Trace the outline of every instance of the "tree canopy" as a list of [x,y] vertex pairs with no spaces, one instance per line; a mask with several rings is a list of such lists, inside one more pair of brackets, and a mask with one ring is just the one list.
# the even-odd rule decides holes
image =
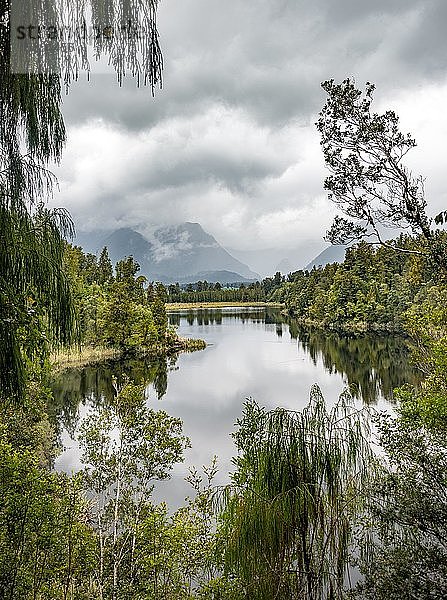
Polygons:
[[331,173],[325,180],[324,187],[329,193],[329,197],[349,219],[337,215],[331,228],[327,233],[327,239],[335,244],[351,243],[367,237],[382,244],[387,244],[383,234],[383,228],[390,227],[408,230],[412,233],[421,235],[430,246],[417,250],[392,247],[403,252],[431,254],[438,265],[446,266],[445,249],[436,244],[436,233],[433,229],[433,219],[426,214],[426,203],[423,177],[412,173],[404,163],[404,159],[410,150],[416,146],[416,142],[410,133],[402,133],[399,128],[399,119],[394,111],[388,110],[382,114],[373,112],[371,108],[375,86],[367,82],[364,93],[357,88],[353,80],[347,79],[338,85],[332,79],[321,83],[328,96],[319,116],[316,126],[321,136],[321,144],[326,165]]

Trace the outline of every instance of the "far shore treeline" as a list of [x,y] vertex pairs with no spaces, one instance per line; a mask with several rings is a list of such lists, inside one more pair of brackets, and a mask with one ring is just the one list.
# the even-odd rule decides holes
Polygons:
[[[231,287],[200,281],[182,286],[178,284],[166,286],[168,303],[180,304],[212,302],[265,302],[283,305],[287,313],[303,324],[323,328],[348,332],[377,331],[405,331],[405,315],[410,308],[428,300],[433,292],[432,285],[439,277],[439,268],[430,257],[410,253],[427,243],[420,237],[401,234],[397,239],[387,241],[387,247],[375,246],[363,241],[347,248],[345,258],[341,263],[332,263],[309,270],[299,270],[283,275],[279,272],[258,282]],[[447,235],[443,234],[438,241],[447,244]]]

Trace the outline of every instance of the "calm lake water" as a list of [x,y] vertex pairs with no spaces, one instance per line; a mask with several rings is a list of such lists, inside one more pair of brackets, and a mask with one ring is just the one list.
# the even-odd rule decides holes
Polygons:
[[227,483],[234,449],[231,434],[247,397],[253,397],[260,404],[270,408],[278,406],[299,410],[307,404],[310,388],[315,382],[319,385],[328,403],[332,404],[349,384],[359,402],[389,407],[393,400],[393,388],[408,382],[417,382],[417,374],[408,362],[408,349],[403,339],[389,336],[349,337],[303,329],[281,315],[278,310],[260,308],[226,308],[209,310],[178,311],[170,314],[170,322],[177,325],[179,335],[204,339],[209,345],[204,351],[185,353],[167,360],[157,359],[144,363],[134,360],[111,362],[82,369],[68,369],[56,379],[53,386],[55,401],[52,410],[61,427],[61,436],[65,450],[56,462],[56,468],[70,472],[80,469],[79,450],[76,440],[76,428],[92,406],[113,395],[111,379],[127,374],[138,381],[147,381],[148,403],[184,420],[184,432],[191,440],[192,448],[185,451],[185,462],[175,467],[171,479],[158,485],[154,495],[156,500],[166,499],[173,507],[180,505],[191,490],[184,480],[190,466],[208,465],[214,454],[218,456],[219,473],[215,483]]

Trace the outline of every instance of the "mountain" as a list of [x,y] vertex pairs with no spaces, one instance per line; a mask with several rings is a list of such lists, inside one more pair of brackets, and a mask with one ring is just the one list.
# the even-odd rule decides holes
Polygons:
[[306,240],[304,243],[297,239],[296,246],[287,248],[281,246],[252,250],[241,250],[230,248],[228,250],[233,256],[246,264],[254,271],[258,273],[263,277],[272,276],[278,271],[286,274],[301,269],[325,246],[318,239],[313,241]]
[[324,266],[328,264],[336,262],[341,263],[344,259],[347,246],[343,245],[332,245],[324,250],[305,267],[306,270],[311,270],[313,267]]
[[284,258],[276,265],[275,269],[275,273],[279,272],[283,274],[287,274],[295,270],[292,265],[289,259],[288,258]]
[[[120,228],[102,238],[97,250],[106,245],[113,263],[131,254],[140,265],[141,273],[150,279],[170,283],[178,281],[184,283],[207,279],[207,281],[221,281],[216,273],[221,272],[223,279],[231,275],[231,280],[226,279],[225,282],[230,282],[250,280],[256,280],[260,277],[245,264],[232,256],[217,242],[213,236],[204,231],[200,224],[187,222],[179,225],[159,228],[147,237],[130,228]],[[85,246],[93,247],[91,242]],[[203,275],[207,274],[209,278]]]
[[222,284],[239,283],[252,283],[258,280],[254,279],[248,279],[244,277],[237,273],[225,270],[221,270],[217,271],[208,271],[200,272],[196,274],[194,280],[188,277],[186,278],[180,278],[176,281],[181,284],[186,283],[192,283],[198,281],[206,281],[209,283],[214,283],[218,282]]
[[230,255],[210,234],[206,233],[198,223],[184,223],[177,226],[161,228],[154,232],[153,246],[154,250],[153,255],[156,265],[157,272],[162,273],[171,278],[190,277],[205,271],[217,271],[224,270],[234,272],[248,279],[259,279],[258,275],[252,271],[247,265]]
[[110,258],[113,264],[125,257],[132,255],[142,268],[145,263],[149,260],[152,252],[151,245],[147,239],[139,233],[129,228],[122,228],[113,232],[102,240],[101,247],[107,246]]

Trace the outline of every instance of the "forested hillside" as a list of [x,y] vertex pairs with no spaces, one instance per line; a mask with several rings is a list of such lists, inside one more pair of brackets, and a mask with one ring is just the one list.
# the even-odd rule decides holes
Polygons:
[[299,271],[291,274],[286,282],[270,298],[284,303],[289,314],[304,323],[333,329],[359,331],[370,330],[403,330],[405,321],[405,312],[414,304],[419,304],[429,295],[431,286],[437,285],[443,280],[444,275],[429,257],[405,252],[423,248],[427,245],[421,238],[402,235],[394,241],[390,241],[387,246],[375,246],[362,242],[346,251],[346,258],[341,264],[335,263],[307,271]]
[[[405,331],[405,312],[413,305],[417,305],[430,295],[430,288],[444,280],[444,273],[430,256],[423,255],[428,243],[421,237],[402,234],[394,240],[388,241],[386,246],[375,245],[362,241],[347,249],[345,259],[339,263],[331,263],[321,267],[297,271],[282,276],[279,272],[256,283],[232,287],[201,281],[181,287],[177,284],[167,286],[168,301],[174,303],[232,302],[270,302],[283,303],[287,314],[303,324],[334,330],[358,332],[367,331]],[[438,244],[447,242],[447,236],[440,233]]]

